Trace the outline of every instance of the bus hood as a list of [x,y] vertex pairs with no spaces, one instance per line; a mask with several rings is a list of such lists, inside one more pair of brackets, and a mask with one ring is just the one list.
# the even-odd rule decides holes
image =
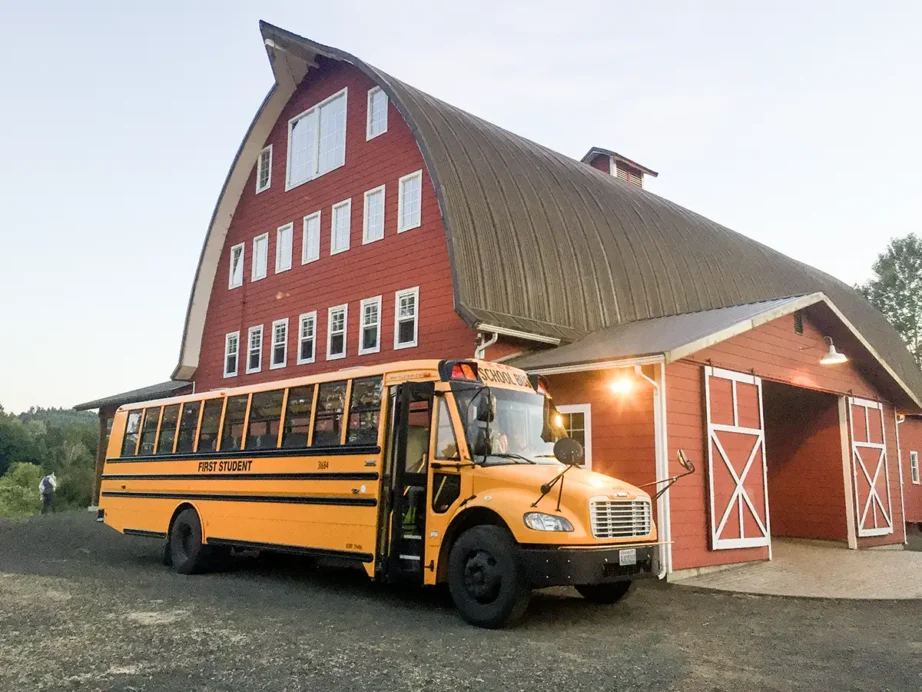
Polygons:
[[[477,466],[476,471],[479,486],[485,479],[506,487],[515,487],[540,494],[542,485],[552,480],[566,468],[561,465],[535,465],[522,463],[493,466]],[[615,478],[580,468],[574,467],[567,471],[564,477],[564,496],[582,495],[587,498],[599,495],[617,496],[626,500],[641,499],[649,499],[649,494],[635,486]],[[551,494],[556,494],[556,487]]]

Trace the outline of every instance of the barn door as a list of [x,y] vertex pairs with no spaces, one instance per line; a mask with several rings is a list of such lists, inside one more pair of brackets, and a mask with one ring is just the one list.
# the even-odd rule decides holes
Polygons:
[[712,550],[770,546],[770,536],[766,473],[761,379],[755,376],[709,367],[704,368],[707,420],[708,450],[708,470],[710,489],[710,525]]
[[893,528],[883,406],[878,402],[849,397],[849,409],[853,486],[854,490],[857,533],[859,537],[887,535],[893,532]]

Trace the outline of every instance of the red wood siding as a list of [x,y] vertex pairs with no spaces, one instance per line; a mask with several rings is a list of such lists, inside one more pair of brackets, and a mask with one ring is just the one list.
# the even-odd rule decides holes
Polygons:
[[906,522],[922,522],[922,485],[912,483],[910,464],[910,452],[914,451],[922,455],[922,418],[916,417],[908,417],[899,427],[899,435],[902,460],[906,518]]
[[[446,239],[437,200],[416,142],[397,110],[390,104],[387,133],[366,142],[367,92],[374,84],[349,65],[322,60],[319,69],[311,72],[308,84],[297,90],[283,111],[265,143],[273,145],[271,188],[255,194],[255,165],[232,220],[215,279],[207,314],[199,366],[194,378],[199,389],[246,384],[392,360],[435,357],[471,357],[474,347],[474,334],[454,311],[451,272]],[[288,120],[347,86],[346,165],[285,192]],[[395,291],[419,286],[419,347],[394,351]],[[423,169],[421,227],[397,234],[398,181],[401,176]],[[373,355],[358,356],[361,299],[382,295],[381,352]],[[385,239],[362,246],[364,192],[385,183]],[[347,358],[326,362],[327,308],[348,302]],[[350,250],[330,256],[332,205],[351,198],[352,202]],[[299,314],[317,310],[316,363],[296,366]],[[268,370],[272,320],[289,318],[288,363],[286,368]],[[319,210],[321,214],[320,260],[301,265],[303,217]],[[264,324],[263,364],[261,373],[244,375],[247,328]],[[275,274],[276,229],[288,223],[294,223],[292,269]],[[240,330],[240,359],[237,378],[223,378],[224,334]],[[267,278],[251,282],[254,237],[269,233]],[[245,242],[244,286],[228,290],[230,247]]]
[[595,168],[607,174],[610,174],[610,157],[603,155],[597,155],[590,161],[590,165]]
[[847,540],[847,524],[838,397],[799,389],[789,388],[769,383],[763,387],[764,398],[767,471],[771,517],[771,532],[775,536],[838,540]]

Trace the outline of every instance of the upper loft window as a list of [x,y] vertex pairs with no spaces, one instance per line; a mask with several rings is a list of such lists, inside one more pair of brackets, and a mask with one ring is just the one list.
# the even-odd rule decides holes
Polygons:
[[364,193],[363,244],[367,244],[384,238],[384,217],[385,185],[379,187]]
[[303,265],[320,259],[320,240],[321,212],[318,211],[303,218],[302,262]]
[[345,164],[347,89],[343,89],[319,104],[290,120],[289,127],[286,190],[298,186]]
[[278,273],[291,269],[292,263],[292,246],[293,224],[290,223],[277,229],[276,252],[276,259],[275,272]]
[[366,140],[370,140],[386,132],[387,128],[388,106],[388,98],[384,91],[379,87],[375,87],[368,91],[367,120],[367,125]]
[[400,178],[399,183],[398,208],[398,233],[421,226],[421,202],[422,172],[418,171]]
[[272,146],[273,145],[269,145],[260,152],[257,163],[256,190],[257,194],[269,188],[271,184]]
[[419,287],[398,291],[395,295],[395,322],[394,349],[400,349],[418,346],[418,313]]
[[267,274],[268,243],[268,232],[255,238],[253,242],[253,260],[251,276],[252,281],[260,280],[265,278]]
[[348,308],[347,304],[331,307],[328,310],[327,358],[327,360],[332,360],[346,357],[346,334],[347,312]]
[[238,367],[239,341],[240,332],[236,331],[231,333],[226,333],[225,344],[224,367],[224,377],[232,377],[237,375]]
[[230,253],[229,284],[229,290],[243,285],[245,248],[245,243],[241,243],[232,247]]
[[346,251],[350,248],[351,220],[351,198],[332,206],[332,213],[331,240],[331,255]]

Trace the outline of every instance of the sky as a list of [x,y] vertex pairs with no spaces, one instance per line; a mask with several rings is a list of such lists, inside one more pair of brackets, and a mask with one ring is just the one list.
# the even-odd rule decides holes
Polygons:
[[342,0],[335,2],[78,2],[0,3],[0,154],[8,164],[0,168],[0,405],[14,413],[32,406],[68,406],[168,379],[177,361],[188,299],[210,216],[238,145],[273,79],[257,27],[260,19],[348,52],[433,95],[564,154],[579,158],[592,146],[613,149],[661,173],[648,189],[850,283],[868,279],[874,259],[892,237],[920,231],[919,192],[922,187],[922,2],[653,2],[524,0],[456,3]]

